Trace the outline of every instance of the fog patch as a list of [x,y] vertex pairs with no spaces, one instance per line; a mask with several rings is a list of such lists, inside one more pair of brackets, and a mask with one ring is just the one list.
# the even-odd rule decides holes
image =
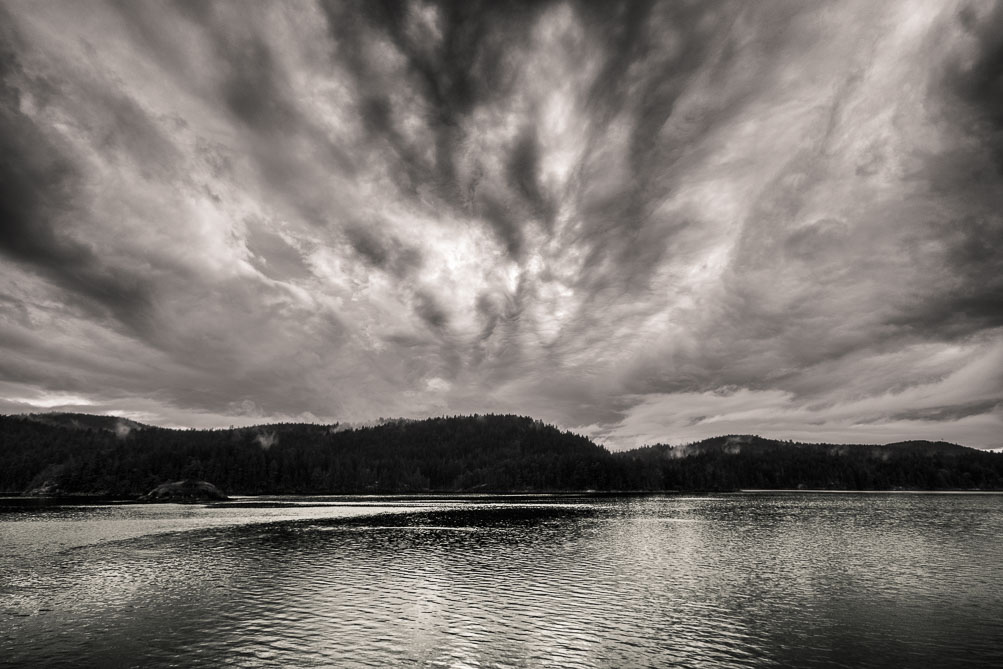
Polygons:
[[723,452],[728,455],[737,455],[741,453],[741,445],[750,440],[741,436],[728,436],[723,447]]
[[260,432],[255,436],[255,440],[263,450],[267,450],[274,445],[278,443],[279,439],[277,434],[273,432]]

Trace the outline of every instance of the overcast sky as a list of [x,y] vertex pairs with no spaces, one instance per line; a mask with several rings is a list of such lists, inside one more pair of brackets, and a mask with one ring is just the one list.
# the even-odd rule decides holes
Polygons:
[[64,410],[114,414],[168,426],[226,426],[282,420],[362,422],[384,417],[497,412],[527,414],[591,436],[612,449],[738,433],[843,443],[942,438],[981,448],[1003,443],[1003,4],[929,1],[573,3],[175,2],[13,1],[0,3],[0,413]]

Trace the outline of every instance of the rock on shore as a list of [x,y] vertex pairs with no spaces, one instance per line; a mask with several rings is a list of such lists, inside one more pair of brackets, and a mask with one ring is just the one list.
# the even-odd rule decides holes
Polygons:
[[39,485],[35,486],[24,492],[24,496],[39,497],[58,497],[66,494],[58,481],[47,479]]

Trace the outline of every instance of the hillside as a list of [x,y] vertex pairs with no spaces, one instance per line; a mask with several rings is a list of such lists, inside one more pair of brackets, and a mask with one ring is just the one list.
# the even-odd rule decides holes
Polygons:
[[145,493],[164,481],[188,478],[209,480],[230,494],[405,492],[432,490],[530,490],[611,487],[603,478],[613,460],[609,453],[589,440],[527,418],[511,416],[480,416],[389,422],[373,427],[341,430],[336,426],[286,424],[219,430],[171,430],[146,426],[124,433],[110,429],[69,427],[59,420],[0,416],[0,490],[21,491],[54,479],[65,492],[96,492],[128,496]]
[[676,447],[659,445],[633,450],[624,455],[661,476],[658,486],[666,488],[747,489],[834,489],[857,490],[906,489],[928,490],[945,489],[1003,489],[1003,459],[998,455],[945,442],[915,441],[899,442],[882,445],[818,444],[774,440],[748,435],[730,435]]
[[195,479],[209,480],[229,494],[336,493],[405,493],[431,491],[662,490],[728,490],[744,488],[879,489],[1003,489],[1003,456],[943,442],[905,442],[876,446],[790,443],[751,436],[725,436],[677,447],[657,445],[614,454],[585,438],[524,417],[491,415],[392,421],[371,427],[344,429],[336,425],[284,424],[217,430],[171,430],[105,417],[74,414],[45,414],[26,416],[0,416],[0,490],[18,492],[47,484],[65,493],[96,493],[135,498],[168,480]]

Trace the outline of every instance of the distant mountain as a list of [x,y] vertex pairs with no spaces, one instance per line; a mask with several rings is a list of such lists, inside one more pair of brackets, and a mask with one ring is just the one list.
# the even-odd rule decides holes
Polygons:
[[817,488],[831,489],[1003,489],[1003,456],[947,443],[919,441],[877,445],[802,444],[744,435],[718,437],[682,446],[656,445],[613,454],[586,438],[525,417],[491,415],[389,421],[373,426],[350,428],[338,425],[278,424],[215,430],[175,430],[149,426],[114,417],[79,414],[37,414],[28,416],[0,416],[0,491],[33,490],[62,493],[98,493],[127,497],[139,496],[166,482],[190,479],[210,481],[229,494],[331,493],[393,493],[483,491],[637,490],[642,491]]

